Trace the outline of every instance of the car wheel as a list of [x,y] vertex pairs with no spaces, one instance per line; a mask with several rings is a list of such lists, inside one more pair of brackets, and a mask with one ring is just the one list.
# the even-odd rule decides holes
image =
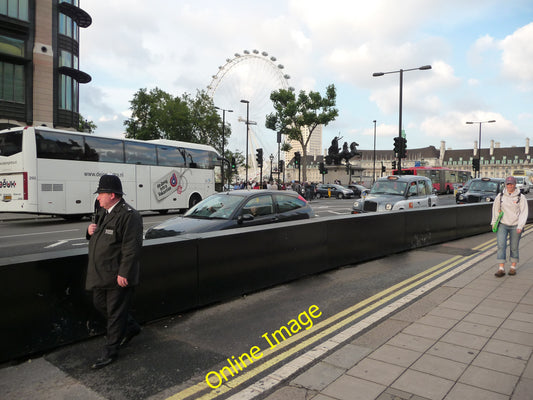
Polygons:
[[342,193],[338,193],[337,196],[338,199],[344,199],[344,194]]
[[319,199],[323,196],[319,193],[316,193],[316,198]]

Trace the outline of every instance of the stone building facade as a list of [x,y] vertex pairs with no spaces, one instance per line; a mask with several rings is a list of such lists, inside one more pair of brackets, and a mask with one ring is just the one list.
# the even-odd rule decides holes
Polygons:
[[[472,161],[480,156],[480,173],[482,177],[505,177],[511,175],[517,170],[533,170],[533,163],[531,158],[530,139],[526,138],[524,147],[501,147],[500,143],[491,139],[489,148],[482,148],[479,154],[477,140],[471,149],[446,149],[445,141],[441,141],[440,148],[430,146],[422,148],[408,149],[407,158],[402,160],[402,168],[406,168],[418,166],[443,167],[468,171],[474,175],[472,168]],[[351,168],[349,172],[345,165],[337,166],[326,166],[329,173],[323,176],[319,173],[319,163],[324,162],[325,156],[308,156],[307,163],[307,176],[309,181],[320,182],[332,183],[337,180],[344,184],[351,182],[361,183],[369,187],[375,178],[392,174],[392,162],[396,160],[392,150],[376,150],[374,159],[374,150],[360,150],[361,156],[350,159]],[[292,158],[286,165],[285,178],[287,182],[298,179],[298,170],[294,168],[294,162]]]

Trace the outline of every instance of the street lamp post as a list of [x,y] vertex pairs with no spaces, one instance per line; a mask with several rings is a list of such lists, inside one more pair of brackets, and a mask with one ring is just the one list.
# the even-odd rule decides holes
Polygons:
[[466,124],[479,124],[479,132],[478,151],[478,162],[479,167],[477,173],[477,178],[481,177],[481,171],[480,173],[481,165],[481,125],[484,123],[493,123],[497,121],[495,120],[489,120],[487,121],[467,121]]
[[[402,112],[403,90],[403,73],[408,71],[419,70],[428,70],[432,68],[430,64],[416,68],[406,69],[402,69],[395,71],[383,72],[379,72],[373,73],[374,77],[382,76],[386,74],[396,73],[400,73],[400,79],[399,100],[399,130],[398,137],[401,144],[402,140]],[[397,168],[398,170],[398,174],[401,174],[401,155],[398,155],[398,163]]]
[[245,170],[246,168],[245,177],[245,181],[246,189],[248,186],[248,152],[249,132],[249,101],[247,100],[242,100],[239,102],[247,104],[246,105],[247,112],[246,121],[246,161]]
[[[225,113],[228,112],[233,112],[233,110],[219,108],[219,107],[215,106],[215,109],[221,110],[223,114],[222,136],[222,160],[223,158],[222,167],[221,177],[222,179],[222,189],[224,192],[225,171],[224,173],[225,167],[225,155],[224,151],[225,139]],[[228,190],[229,188],[229,180],[228,182]]]
[[278,132],[277,135],[278,152],[277,156],[278,162],[278,180],[277,184],[279,185],[281,184],[280,177],[280,150],[281,136],[281,132]]
[[270,181],[274,180],[273,179],[272,170],[273,172],[273,166],[272,166],[274,158],[273,154],[272,154],[269,156],[270,160]]
[[375,172],[376,154],[376,120],[373,120],[374,128],[374,139],[373,158],[373,179],[372,184],[376,183],[375,182]]

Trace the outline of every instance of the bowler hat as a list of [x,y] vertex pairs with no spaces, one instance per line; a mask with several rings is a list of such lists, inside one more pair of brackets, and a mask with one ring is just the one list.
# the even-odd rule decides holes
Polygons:
[[113,193],[121,195],[124,195],[120,178],[118,176],[110,174],[105,175],[101,176],[98,187],[95,193]]

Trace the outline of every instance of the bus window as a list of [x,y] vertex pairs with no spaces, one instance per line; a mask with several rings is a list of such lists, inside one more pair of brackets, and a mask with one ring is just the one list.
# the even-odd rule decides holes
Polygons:
[[173,147],[161,146],[157,146],[157,159],[158,165],[167,166],[182,167],[186,167],[186,154],[180,149]]
[[154,144],[133,142],[125,141],[125,153],[126,163],[131,164],[156,165],[156,152]]
[[182,151],[184,151],[187,159],[187,165],[191,168],[212,168],[214,165],[210,157],[212,153],[202,150],[186,148],[183,148]]
[[72,160],[84,160],[84,154],[83,137],[79,135],[69,134],[65,133],[40,130],[35,131],[37,155],[38,158]]
[[90,161],[124,163],[124,148],[123,141],[119,140],[97,137],[91,137],[87,136],[85,139],[86,151],[87,159]]
[[0,135],[0,156],[9,156],[22,152],[22,131],[17,131],[7,132]]

